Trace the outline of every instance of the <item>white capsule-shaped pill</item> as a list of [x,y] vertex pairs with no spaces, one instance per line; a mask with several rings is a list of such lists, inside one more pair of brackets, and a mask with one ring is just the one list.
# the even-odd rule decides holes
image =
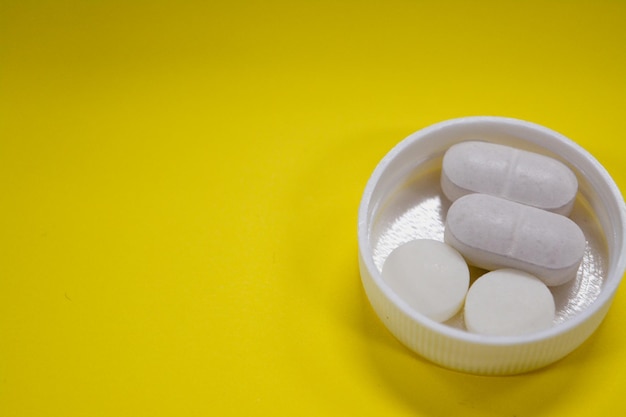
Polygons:
[[503,145],[477,141],[466,141],[452,146],[445,153],[442,166],[441,185],[443,193],[452,201],[471,193],[480,193],[489,194],[557,213],[567,215],[571,212],[578,187],[578,181],[572,170],[558,160],[539,154]]
[[579,226],[568,217],[504,199],[484,194],[469,194],[458,199],[450,207],[447,214],[444,235],[444,241],[459,251],[470,264],[486,269],[513,268],[528,272],[540,278],[548,286],[560,285],[575,277],[584,254],[586,243],[585,237]]
[[405,301],[410,307],[435,321],[442,322],[449,319],[461,310],[469,285],[469,270],[467,264],[463,258],[456,250],[442,242],[428,239],[417,239],[404,244],[393,250],[384,262],[381,275],[383,279],[401,299]]
[[466,298],[464,310],[464,318],[467,329],[472,332],[486,335],[501,336],[517,336],[537,332],[550,328],[553,323],[555,312],[554,298],[546,285],[533,275],[515,269],[500,269],[481,276],[470,288]]

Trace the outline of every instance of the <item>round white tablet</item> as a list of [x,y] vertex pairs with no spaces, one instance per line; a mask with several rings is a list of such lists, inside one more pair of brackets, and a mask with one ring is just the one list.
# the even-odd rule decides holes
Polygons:
[[486,335],[505,336],[514,336],[527,334],[543,330],[552,326],[555,313],[555,305],[553,297],[549,289],[541,280],[530,274],[514,269],[501,269],[487,273],[476,280],[469,290],[465,302],[464,316],[467,329],[472,332]]
[[420,239],[411,241],[393,250],[384,262],[382,270],[382,278],[394,291],[401,298],[413,309],[438,322],[446,321],[456,314],[462,307],[469,285],[469,269],[464,259],[456,250],[444,243],[438,241],[426,239]]

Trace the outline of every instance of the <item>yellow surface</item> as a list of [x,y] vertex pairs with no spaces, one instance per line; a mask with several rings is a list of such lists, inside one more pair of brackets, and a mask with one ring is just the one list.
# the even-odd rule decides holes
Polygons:
[[623,285],[604,324],[590,340],[563,361],[533,374],[504,378],[470,376],[442,369],[410,353],[387,332],[366,302],[357,271],[356,215],[361,192],[376,163],[392,146],[417,129],[448,118],[470,115],[501,115],[531,120],[566,134],[596,156],[625,191],[626,73],[626,1],[439,2],[383,1],[9,1],[0,3],[0,416],[561,416],[621,415],[625,413],[624,390],[626,383],[626,289]]

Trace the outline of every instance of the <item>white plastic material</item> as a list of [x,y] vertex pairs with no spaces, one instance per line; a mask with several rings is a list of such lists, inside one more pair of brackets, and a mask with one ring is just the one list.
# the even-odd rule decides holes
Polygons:
[[513,336],[526,334],[541,331],[551,327],[555,313],[555,305],[552,294],[546,285],[536,277],[528,273],[513,269],[500,269],[484,274],[473,283],[467,294],[464,311],[464,320],[469,331],[486,335]]
[[[446,121],[423,129],[409,136],[390,151],[377,166],[367,184],[359,207],[358,222],[359,261],[363,286],[373,308],[386,327],[408,348],[437,364],[460,371],[490,375],[516,374],[543,367],[560,359],[582,344],[601,323],[609,308],[626,267],[626,208],[620,192],[608,173],[589,153],[562,135],[539,125],[514,119],[495,117],[469,117]],[[546,155],[564,162],[577,176],[579,191],[572,216],[588,237],[588,245],[578,278],[565,285],[551,288],[557,307],[554,324],[550,329],[519,336],[487,336],[470,333],[453,319],[445,323],[438,323],[413,309],[397,295],[381,277],[382,264],[394,248],[412,239],[426,237],[443,241],[443,227],[441,223],[448,209],[439,184],[421,186],[421,177],[439,177],[443,154],[452,145],[477,138]],[[414,206],[413,198],[421,200]]]
[[443,193],[452,201],[470,193],[482,193],[500,197],[560,214],[569,215],[572,209],[577,191],[578,183],[575,175],[567,166],[555,159],[539,154],[507,146],[481,141],[467,141],[455,145],[449,148],[443,158],[441,182]]
[[429,239],[417,239],[409,242],[397,248],[388,256],[382,269],[382,278],[411,308],[438,322],[443,322],[454,316],[463,306],[463,302],[467,293],[470,279],[468,266],[462,256],[455,249],[444,243]]
[[474,193],[466,195],[455,201],[450,207],[447,214],[444,240],[461,253],[470,264],[489,270],[508,267],[522,270],[537,276],[550,286],[560,285],[574,278],[583,258],[586,243],[584,234],[576,223],[565,216],[491,195]]

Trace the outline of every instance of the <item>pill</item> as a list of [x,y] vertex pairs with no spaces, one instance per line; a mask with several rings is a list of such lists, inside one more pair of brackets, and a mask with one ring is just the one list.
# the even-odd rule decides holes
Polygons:
[[553,296],[547,286],[535,276],[515,269],[501,269],[487,273],[476,280],[469,289],[465,302],[464,317],[466,328],[471,332],[487,335],[504,336],[513,336],[527,334],[544,330],[552,326],[555,313],[555,305]]
[[478,141],[466,141],[452,146],[445,153],[442,165],[441,185],[444,195],[453,202],[464,195],[471,193],[482,193],[497,196],[567,216],[571,212],[578,188],[578,181],[572,170],[558,160],[543,155],[498,144]]
[[444,232],[444,241],[459,251],[470,264],[490,270],[508,267],[523,270],[539,277],[548,286],[560,285],[575,277],[584,254],[586,243],[585,237],[579,226],[568,217],[489,195],[483,194],[469,194],[458,199],[450,207],[447,214]]
[[446,321],[461,310],[469,285],[469,269],[463,257],[454,249],[442,242],[428,239],[417,239],[404,244],[393,250],[384,262],[382,270],[382,278],[390,286],[392,290],[414,310],[438,322]]

